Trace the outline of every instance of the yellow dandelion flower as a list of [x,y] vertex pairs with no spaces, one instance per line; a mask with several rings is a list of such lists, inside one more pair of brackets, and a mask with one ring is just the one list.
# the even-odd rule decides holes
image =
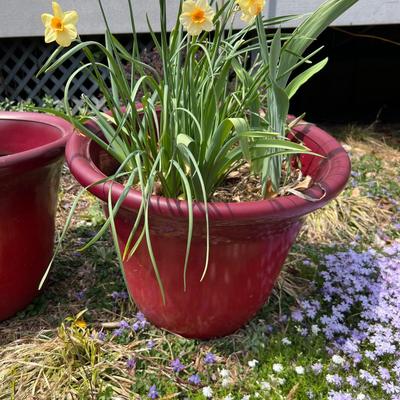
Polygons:
[[78,320],[75,322],[75,326],[79,327],[77,328],[86,329],[87,327],[87,323],[83,320]]
[[241,19],[246,22],[249,23],[259,14],[261,13],[264,8],[265,4],[265,0],[236,0],[236,2],[239,6],[241,11],[242,11]]
[[182,12],[180,16],[180,21],[182,25],[187,31],[191,36],[198,35],[203,31],[210,31],[214,29],[213,20],[215,13],[212,7],[208,4],[207,0],[185,0],[182,5]]
[[79,17],[78,13],[75,11],[71,11],[63,12],[61,6],[56,2],[52,2],[52,6],[54,15],[45,13],[40,16],[45,27],[45,42],[48,43],[55,41],[61,46],[66,47],[70,46],[72,41],[77,38],[77,32],[76,27]]

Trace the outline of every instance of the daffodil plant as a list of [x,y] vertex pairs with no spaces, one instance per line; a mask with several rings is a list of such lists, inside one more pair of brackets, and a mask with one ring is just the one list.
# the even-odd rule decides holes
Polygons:
[[[143,61],[139,51],[135,23],[133,2],[127,0],[132,29],[132,51],[128,51],[110,31],[101,1],[97,0],[105,21],[105,44],[94,41],[83,41],[77,35],[75,25],[79,17],[75,11],[63,12],[57,3],[53,3],[54,15],[43,14],[46,42],[56,41],[60,46],[47,61],[40,72],[52,72],[77,52],[84,52],[88,59],[70,77],[65,87],[65,101],[66,117],[82,132],[109,152],[122,165],[118,172],[127,176],[128,184],[140,186],[143,196],[143,207],[138,218],[147,212],[147,205],[156,183],[164,196],[186,200],[191,210],[193,200],[207,204],[216,188],[221,185],[228,174],[245,162],[250,164],[252,173],[259,178],[262,185],[262,195],[266,198],[276,194],[283,181],[282,170],[285,163],[290,167],[290,158],[296,154],[310,152],[304,145],[287,140],[289,100],[306,81],[325,66],[327,58],[312,64],[312,60],[321,47],[305,55],[307,49],[324,29],[358,0],[327,0],[314,12],[306,16],[294,15],[267,19],[263,15],[266,0],[186,0],[180,2],[175,25],[171,32],[167,33],[166,0],[159,0],[160,34],[156,33],[148,23],[154,46],[162,59],[162,75]],[[86,96],[81,97],[92,115],[81,117],[72,115],[69,104],[69,89],[76,76],[87,69],[96,80],[106,103],[107,110],[98,110],[93,102]],[[87,118],[94,119],[103,132],[102,138],[95,135],[84,125]],[[279,26],[291,20],[298,20],[298,26],[292,33],[283,33]],[[111,205],[110,217],[105,226],[109,226],[118,208]],[[236,19],[240,19],[245,26],[239,30],[234,28]],[[103,53],[107,62],[100,62],[94,53]],[[73,47],[63,52],[63,47],[68,47],[73,42]],[[109,80],[104,79],[104,69],[108,74]],[[148,233],[139,234],[139,240]]]

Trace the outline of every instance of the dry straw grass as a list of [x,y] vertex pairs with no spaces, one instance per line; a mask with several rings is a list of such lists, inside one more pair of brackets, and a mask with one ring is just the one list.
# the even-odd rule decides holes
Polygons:
[[128,344],[119,344],[112,340],[102,341],[98,340],[96,331],[81,327],[78,323],[81,313],[74,318],[67,318],[56,331],[41,331],[35,339],[19,340],[14,342],[0,350],[0,400],[65,400],[99,399],[106,391],[107,387],[112,388],[113,398],[117,399],[136,399],[140,397],[131,387],[136,382],[135,369],[127,369],[127,360],[132,357],[146,363],[146,374],[156,376],[163,375],[173,380],[171,369],[166,366],[171,358],[168,342],[168,337],[161,331],[157,331],[157,337],[153,337],[157,351],[157,356],[151,356],[146,347],[146,340],[140,339],[130,340]]
[[323,208],[309,215],[307,219],[301,234],[300,240],[305,240],[316,243],[328,243],[330,242],[347,243],[354,241],[357,235],[366,237],[375,232],[377,227],[386,225],[390,220],[391,213],[383,208],[379,208],[375,202],[366,196],[342,194]]

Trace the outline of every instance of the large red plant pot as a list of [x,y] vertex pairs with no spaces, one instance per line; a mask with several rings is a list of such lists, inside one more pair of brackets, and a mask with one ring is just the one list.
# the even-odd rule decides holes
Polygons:
[[[327,133],[312,124],[306,124],[296,128],[297,136],[302,138],[308,147],[327,158],[305,155],[301,157],[303,173],[313,176],[315,184],[306,191],[307,195],[320,200],[313,202],[291,195],[270,200],[238,203],[211,203],[208,208],[210,223],[210,258],[208,270],[204,280],[200,281],[204,266],[206,242],[205,210],[202,203],[196,203],[194,207],[195,224],[187,274],[187,288],[184,292],[183,270],[187,239],[188,209],[187,202],[155,196],[151,198],[150,219],[151,241],[167,300],[164,305],[144,239],[134,255],[123,264],[129,291],[138,307],[151,322],[158,326],[187,337],[205,339],[230,334],[245,324],[263,305],[269,296],[287,255],[300,229],[305,215],[323,206],[337,195],[346,184],[350,171],[349,158],[340,144]],[[67,144],[66,156],[71,172],[83,186],[89,186],[111,174],[115,164],[105,152],[82,135],[73,135]],[[141,202],[141,193],[131,189],[116,218],[116,226],[121,248],[125,245]],[[115,202],[123,191],[122,184],[108,182],[92,186],[89,190],[102,201],[107,201],[110,189]],[[93,132],[99,129],[91,125]]]
[[39,292],[38,287],[41,279],[52,257],[53,249],[58,186],[66,141],[72,130],[71,125],[59,118],[38,113],[0,112],[0,320],[4,320],[27,306]]

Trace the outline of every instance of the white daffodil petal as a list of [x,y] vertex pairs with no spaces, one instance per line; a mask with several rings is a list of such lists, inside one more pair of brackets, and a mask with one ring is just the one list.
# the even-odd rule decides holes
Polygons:
[[64,17],[63,22],[65,25],[71,24],[76,25],[79,19],[79,16],[77,12],[73,10],[74,11],[68,11],[64,13]]
[[51,14],[45,13],[41,15],[41,18],[42,22],[46,28],[51,24],[51,21],[53,17]]
[[56,40],[56,32],[50,27],[46,27],[45,32],[45,43],[50,43]]
[[76,25],[69,24],[64,26],[64,30],[67,32],[71,39],[73,39],[73,40],[77,38],[77,30],[75,26]]
[[64,29],[63,31],[57,32],[56,42],[61,46],[63,47],[67,47],[71,45],[73,39],[68,31]]
[[214,24],[209,20],[205,20],[203,24],[202,25],[202,29],[206,31],[212,31],[214,28]]
[[62,19],[64,18],[64,14],[60,5],[56,2],[52,2],[52,5],[54,16],[59,18]]
[[192,0],[188,0],[184,2],[182,6],[182,13],[192,12],[195,8],[196,7],[196,3]]

